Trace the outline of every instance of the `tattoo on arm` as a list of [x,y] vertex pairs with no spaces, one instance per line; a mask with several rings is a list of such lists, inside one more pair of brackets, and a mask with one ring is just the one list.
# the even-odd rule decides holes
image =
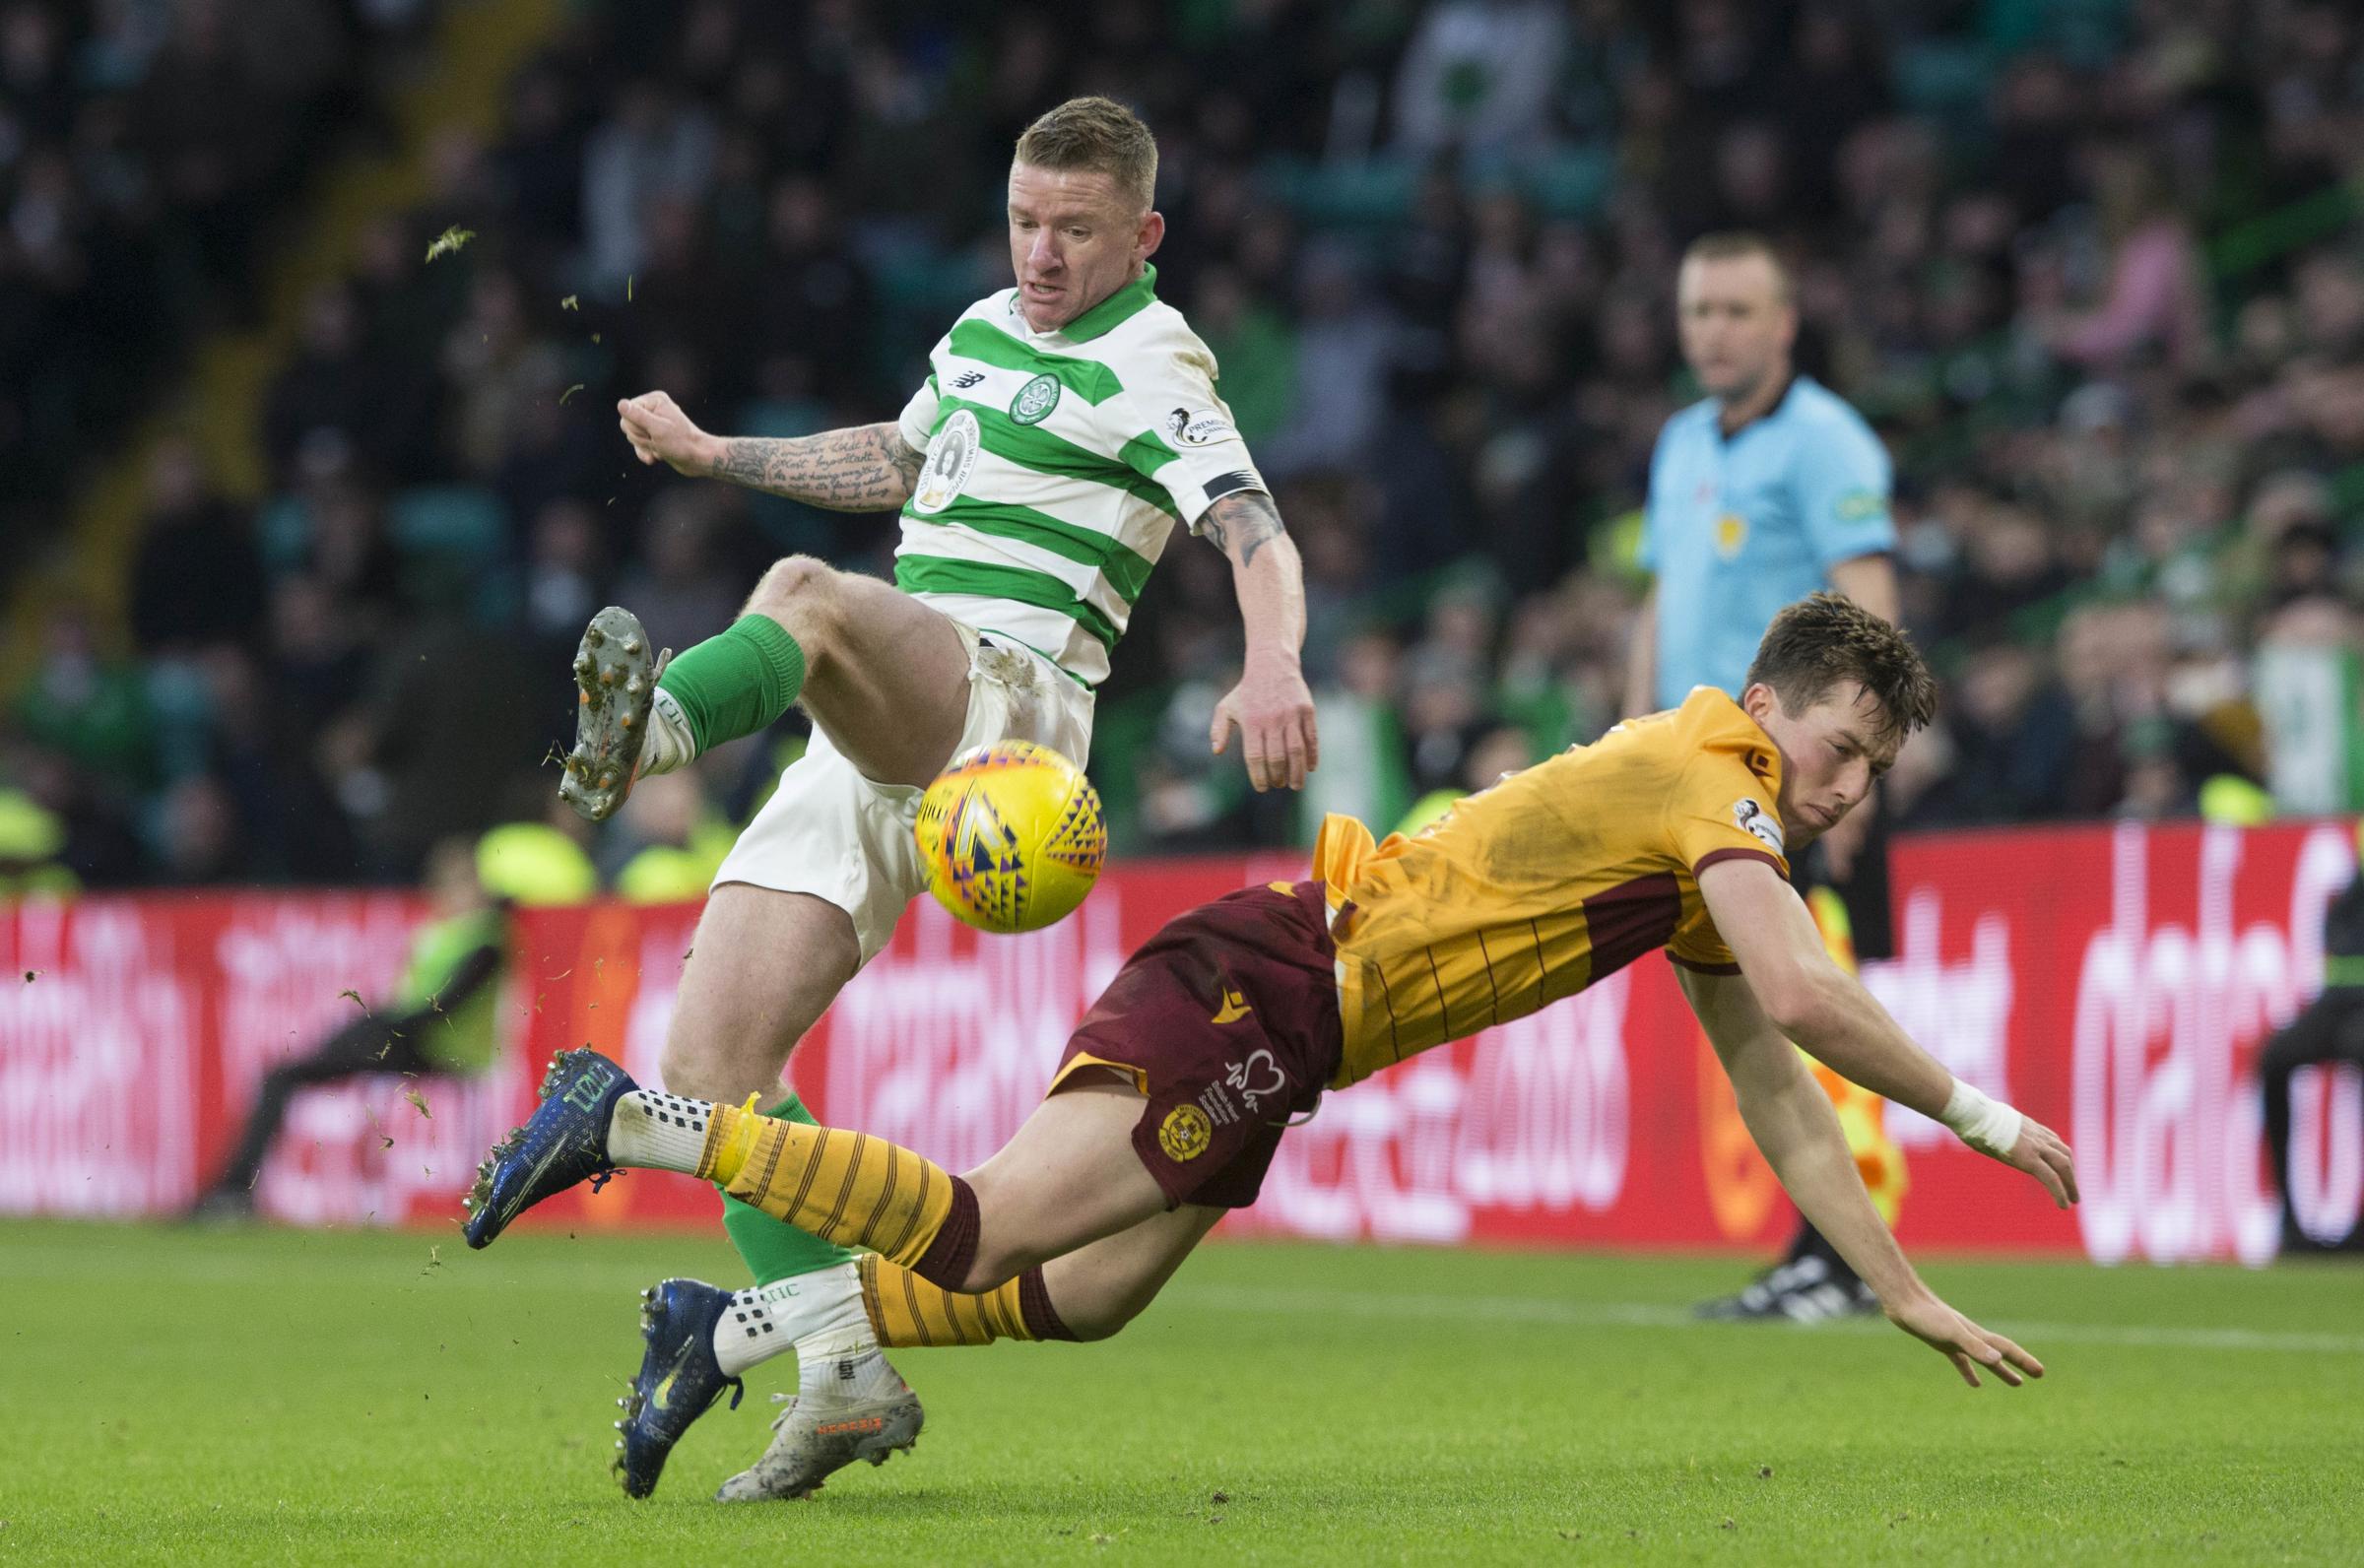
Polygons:
[[1211,506],[1200,524],[1202,533],[1245,569],[1263,545],[1286,532],[1273,499],[1259,491],[1240,491],[1221,497]]
[[898,508],[912,493],[925,457],[905,443],[895,423],[886,423],[792,438],[738,437],[726,440],[713,477],[828,510],[871,511]]

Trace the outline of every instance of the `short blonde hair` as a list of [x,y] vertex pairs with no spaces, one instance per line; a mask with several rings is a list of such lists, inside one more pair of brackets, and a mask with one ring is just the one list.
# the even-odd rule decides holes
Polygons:
[[1018,163],[1052,170],[1091,171],[1106,174],[1146,212],[1152,207],[1158,159],[1155,141],[1146,124],[1128,107],[1104,97],[1086,97],[1069,99],[1035,119],[1018,138],[1015,156]]
[[1754,231],[1737,230],[1708,233],[1693,240],[1683,253],[1682,261],[1719,261],[1760,256],[1767,262],[1774,276],[1777,300],[1786,305],[1795,301],[1795,284],[1789,269],[1769,239]]

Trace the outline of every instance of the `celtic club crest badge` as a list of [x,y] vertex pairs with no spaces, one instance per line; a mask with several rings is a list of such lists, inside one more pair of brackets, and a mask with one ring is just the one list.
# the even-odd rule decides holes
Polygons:
[[1041,374],[1028,381],[1014,398],[1009,408],[1009,417],[1021,426],[1040,424],[1057,406],[1061,392],[1061,383],[1053,375]]

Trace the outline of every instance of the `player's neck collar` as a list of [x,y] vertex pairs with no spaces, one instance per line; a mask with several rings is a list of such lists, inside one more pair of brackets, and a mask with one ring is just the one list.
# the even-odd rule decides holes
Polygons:
[[1726,428],[1723,422],[1724,409],[1722,403],[1718,403],[1715,414],[1717,431],[1724,440],[1730,441],[1751,426],[1772,417],[1778,413],[1803,377],[1793,365],[1782,383],[1778,394],[1760,411],[1734,427]]
[[1141,275],[1059,330],[1071,342],[1086,342],[1105,334],[1154,301],[1156,270],[1153,264],[1146,263]]

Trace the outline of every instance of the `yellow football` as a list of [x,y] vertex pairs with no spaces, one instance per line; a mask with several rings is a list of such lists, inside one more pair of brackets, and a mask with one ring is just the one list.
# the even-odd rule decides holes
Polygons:
[[1063,918],[1084,901],[1105,859],[1106,829],[1097,793],[1082,771],[1058,751],[1029,742],[1007,741],[963,751],[926,791],[920,804],[915,832],[933,895],[958,918],[982,930],[1004,934],[1042,929]]

